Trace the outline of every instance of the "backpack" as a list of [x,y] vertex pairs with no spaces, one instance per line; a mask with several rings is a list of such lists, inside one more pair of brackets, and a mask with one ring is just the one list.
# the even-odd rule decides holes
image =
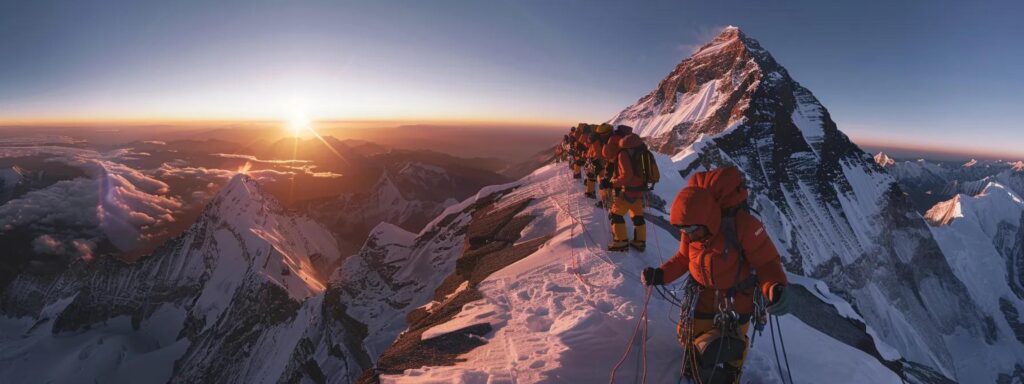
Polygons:
[[[722,257],[728,257],[730,249],[735,249],[742,260],[746,260],[745,253],[739,240],[736,224],[737,215],[741,212],[756,213],[747,203],[749,192],[742,174],[736,166],[728,166],[704,172],[699,172],[690,179],[688,185],[707,189],[715,196],[716,202],[723,207],[721,219],[721,231],[725,239],[725,249]],[[751,282],[738,282],[741,291]]]
[[653,154],[646,145],[642,145],[634,150],[630,156],[630,160],[633,168],[634,173],[642,178],[649,189],[653,189],[653,185],[660,181],[660,172]]

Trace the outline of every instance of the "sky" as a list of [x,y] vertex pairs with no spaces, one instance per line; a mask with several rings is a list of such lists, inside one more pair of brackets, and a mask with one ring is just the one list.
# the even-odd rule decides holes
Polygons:
[[728,25],[736,25],[767,48],[797,81],[813,91],[843,130],[859,141],[924,147],[939,146],[1024,156],[1024,130],[1015,114],[1024,103],[1024,78],[1017,71],[1024,58],[1023,2],[861,1],[510,1],[94,1],[0,0],[0,120],[209,119],[289,119],[299,115],[311,119],[493,121],[565,125],[578,121],[604,121],[651,90],[681,60]]

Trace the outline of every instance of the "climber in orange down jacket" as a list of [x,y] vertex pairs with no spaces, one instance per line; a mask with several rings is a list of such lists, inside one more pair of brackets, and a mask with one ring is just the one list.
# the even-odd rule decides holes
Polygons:
[[[642,252],[646,249],[646,227],[645,223],[643,198],[648,189],[646,180],[637,172],[632,160],[633,152],[639,150],[644,144],[643,140],[635,134],[626,134],[614,148],[617,167],[616,175],[610,181],[613,187],[622,191],[612,204],[609,214],[612,232],[612,242],[607,248],[612,251],[619,251],[626,250],[631,246]],[[633,240],[629,242],[624,215],[628,212],[630,213],[634,228]]]
[[766,300],[768,314],[779,315],[787,313],[786,287],[788,283],[780,257],[762,223],[745,208],[748,195],[741,172],[733,166],[695,174],[687,186],[678,193],[671,208],[670,223],[681,230],[679,249],[674,256],[659,267],[644,269],[642,279],[646,285],[660,285],[669,283],[689,272],[694,282],[700,286],[692,327],[687,341],[680,334],[680,340],[691,352],[700,336],[718,327],[712,319],[723,310],[719,306],[731,296],[734,313],[739,315],[733,328],[742,338],[742,352],[737,359],[718,361],[688,361],[688,375],[701,375],[708,382],[707,372],[693,366],[713,367],[723,363],[716,373],[719,380],[728,378],[726,382],[738,382],[746,350],[749,320],[754,310],[755,288]]

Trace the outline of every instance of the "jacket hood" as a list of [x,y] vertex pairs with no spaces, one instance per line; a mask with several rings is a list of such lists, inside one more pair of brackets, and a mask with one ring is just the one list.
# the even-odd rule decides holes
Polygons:
[[748,197],[748,191],[745,185],[744,178],[742,174],[736,166],[729,166],[705,172],[698,172],[689,180],[688,187],[697,187],[708,190],[711,194],[719,207],[724,208],[730,208],[744,203]]
[[717,234],[721,225],[721,208],[715,200],[713,194],[709,191],[700,187],[688,186],[680,191],[677,195],[672,205],[670,213],[670,223],[677,226],[694,225],[702,225],[706,227],[712,236]]
[[620,147],[624,149],[638,148],[644,144],[643,140],[639,136],[635,134],[630,134],[623,137],[620,142]]
[[614,161],[620,150],[620,144],[621,140],[619,135],[614,135],[604,144],[602,151],[603,151],[602,155],[611,161]]

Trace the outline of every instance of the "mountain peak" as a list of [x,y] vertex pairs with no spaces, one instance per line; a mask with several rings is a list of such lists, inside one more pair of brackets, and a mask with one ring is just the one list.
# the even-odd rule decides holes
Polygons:
[[[811,93],[792,80],[786,70],[754,39],[743,33],[738,27],[730,26],[688,58],[683,59],[652,91],[613,117],[609,123],[634,126],[634,132],[648,140],[648,146],[667,155],[677,153],[702,137],[712,138],[738,126],[745,120],[752,120],[754,114],[765,112],[764,107],[768,105],[780,106],[775,112],[792,116],[796,108],[797,121],[810,130],[804,132],[814,145],[824,137],[824,117],[827,113]],[[784,101],[779,92],[787,94]],[[762,107],[750,108],[760,103]]]
[[758,51],[761,47],[753,40],[748,38],[738,27],[732,26],[728,26],[721,31],[715,38],[705,44],[687,60],[698,57],[716,54],[722,52],[731,52],[737,49],[743,48],[748,49],[755,46]]
[[227,184],[224,185],[214,198],[215,200],[234,197],[261,195],[263,194],[262,188],[255,179],[243,172],[239,172],[231,177]]
[[880,166],[884,168],[895,164],[895,160],[894,160],[883,152],[878,152],[874,157],[875,162]]
[[924,216],[923,216],[926,221],[933,226],[943,226],[948,225],[958,218],[963,217],[961,201],[961,193],[948,200],[938,203],[926,212]]

